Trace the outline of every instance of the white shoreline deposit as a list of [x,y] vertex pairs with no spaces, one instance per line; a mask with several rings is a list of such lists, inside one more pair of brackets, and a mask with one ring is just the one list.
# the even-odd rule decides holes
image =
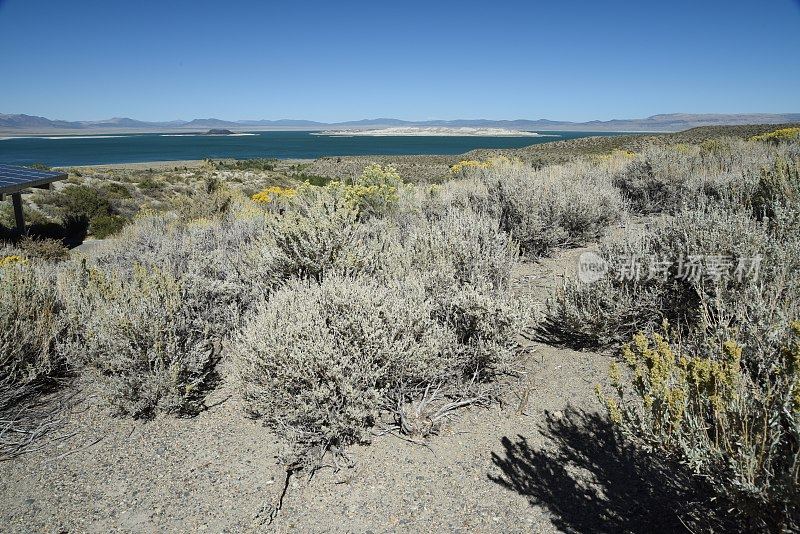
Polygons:
[[330,130],[312,133],[313,135],[344,136],[465,136],[498,137],[540,137],[540,134],[533,132],[513,130],[501,128],[452,127],[390,127],[377,129],[360,129]]

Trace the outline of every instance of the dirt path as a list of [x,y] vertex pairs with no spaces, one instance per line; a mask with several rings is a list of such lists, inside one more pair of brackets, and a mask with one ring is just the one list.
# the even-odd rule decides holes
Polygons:
[[[41,443],[42,449],[0,464],[0,530],[18,532],[255,532],[393,532],[397,531],[516,532],[653,530],[656,526],[671,527],[660,511],[643,500],[649,487],[633,473],[616,448],[604,418],[596,416],[595,384],[605,380],[609,357],[530,343],[522,362],[526,377],[510,388],[504,405],[466,410],[426,448],[389,435],[376,437],[372,445],[352,448],[355,468],[319,470],[311,484],[291,479],[281,511],[272,525],[267,524],[270,508],[283,488],[282,470],[275,462],[280,442],[260,424],[245,418],[236,396],[223,386],[208,402],[216,405],[192,420],[161,417],[149,423],[110,418],[96,399],[85,399],[71,407],[68,421],[51,436],[65,438]],[[521,265],[515,274],[515,291],[528,293],[540,304],[573,266],[581,250],[572,250],[537,264]],[[528,402],[520,414],[520,397],[528,390]]]

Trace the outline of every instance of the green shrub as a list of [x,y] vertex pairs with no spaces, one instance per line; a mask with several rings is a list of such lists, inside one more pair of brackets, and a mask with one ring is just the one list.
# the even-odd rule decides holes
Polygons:
[[[42,226],[52,224],[52,221],[44,214],[40,211],[31,207],[24,199],[23,201],[23,215],[27,227]],[[0,226],[11,229],[16,227],[16,222],[13,207],[10,202],[0,202]]]
[[298,172],[290,175],[291,178],[300,182],[307,183],[311,185],[316,186],[322,187],[328,185],[332,180],[328,177],[310,174],[303,172]]
[[33,163],[28,165],[27,166],[27,167],[38,170],[48,171],[51,170],[51,167],[45,164],[41,163]]
[[150,176],[146,176],[141,180],[136,183],[138,189],[146,193],[150,193],[158,191],[164,189],[165,185],[163,181],[157,180]]
[[207,160],[210,165],[219,170],[250,171],[274,171],[279,160],[272,158],[253,158],[255,159],[232,160],[223,160],[215,161],[211,159]]
[[65,187],[59,194],[54,195],[54,202],[63,208],[67,216],[84,218],[88,221],[95,217],[107,215],[111,212],[110,202],[102,194],[99,190],[88,186],[73,186]]
[[102,239],[116,234],[126,225],[128,221],[125,217],[118,215],[99,215],[94,217],[90,220],[88,229],[91,234],[98,239]]
[[691,348],[674,348],[658,333],[649,338],[640,334],[622,350],[623,359],[630,372],[623,373],[614,365],[610,371],[616,395],[601,398],[607,406],[609,415],[625,436],[648,451],[656,450],[687,464],[697,477],[707,482],[730,507],[730,511],[749,522],[749,528],[758,531],[787,532],[800,528],[800,354],[800,322],[794,322],[778,348],[768,352],[755,351],[732,338],[704,344],[699,350],[709,354],[694,355]]
[[397,208],[400,188],[404,185],[402,179],[395,169],[390,166],[383,167],[374,163],[366,167],[360,176],[354,180],[352,184],[342,184],[338,182],[330,182],[326,187],[335,191],[338,195],[343,196],[348,206],[357,213],[360,219],[367,219],[371,217],[382,216],[392,213]]
[[118,182],[110,182],[102,184],[101,189],[106,198],[116,200],[127,199],[132,198],[131,192],[126,185]]
[[69,251],[64,245],[62,241],[57,239],[26,237],[20,241],[18,246],[27,257],[33,259],[40,259],[48,261],[62,261],[69,258]]

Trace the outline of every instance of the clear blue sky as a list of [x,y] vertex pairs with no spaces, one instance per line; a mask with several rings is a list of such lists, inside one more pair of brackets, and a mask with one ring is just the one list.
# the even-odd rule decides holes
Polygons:
[[641,117],[669,112],[800,112],[800,3],[796,0],[678,0],[667,2],[582,0],[453,2],[436,0],[383,2],[305,1],[55,0],[0,0],[0,113],[25,113],[70,120],[128,116],[146,121],[214,117],[232,120],[294,118],[328,121],[381,117],[412,119],[490,118],[494,119],[537,118],[580,120]]

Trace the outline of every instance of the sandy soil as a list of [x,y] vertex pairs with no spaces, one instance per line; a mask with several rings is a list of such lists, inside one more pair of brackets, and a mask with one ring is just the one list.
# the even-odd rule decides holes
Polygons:
[[[173,160],[171,161],[161,161],[121,163],[76,166],[67,168],[79,169],[84,168],[105,171],[112,171],[116,169],[143,170],[151,169],[158,170],[172,170],[176,168],[183,168],[185,167],[190,169],[204,166],[205,160]],[[281,163],[288,165],[295,164],[311,163],[316,160],[295,158],[293,159],[281,159]]]
[[[596,415],[599,406],[592,388],[605,380],[609,357],[526,342],[520,361],[522,374],[510,381],[504,403],[464,411],[425,448],[390,435],[376,436],[372,445],[351,448],[353,468],[319,470],[310,482],[301,476],[290,478],[282,508],[271,525],[268,518],[283,489],[284,471],[275,461],[282,445],[270,431],[244,416],[236,396],[225,385],[209,398],[210,409],[193,419],[160,417],[149,423],[109,417],[99,400],[79,391],[64,412],[65,422],[30,453],[0,464],[0,530],[11,532],[450,532],[597,532],[674,530],[677,526],[667,500],[649,499],[651,484],[633,469],[613,440],[605,419]],[[571,276],[579,249],[536,264],[520,265],[515,274],[515,289],[543,302],[564,275]]]
[[121,163],[77,166],[72,168],[85,168],[101,170],[125,169],[138,170],[154,169],[157,170],[171,170],[177,167],[195,168],[204,165],[204,160],[176,160],[174,161],[137,162],[135,163]]

